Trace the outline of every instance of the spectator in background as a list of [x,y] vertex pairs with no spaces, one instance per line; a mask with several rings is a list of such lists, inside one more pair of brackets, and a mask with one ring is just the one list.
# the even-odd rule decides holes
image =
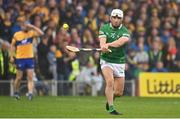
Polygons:
[[55,32],[57,32],[56,28],[56,24],[57,25],[53,19],[49,19],[47,22],[47,24],[42,28],[45,33],[49,39],[48,45],[50,46],[51,45],[54,43],[55,43],[55,38],[57,33]]
[[[98,92],[102,87],[103,79],[101,75],[97,72],[97,68],[94,63],[94,61],[92,57],[89,57],[89,60],[86,66],[82,68],[82,69],[78,76],[77,77],[77,82],[84,82],[84,85],[83,85],[85,89],[86,84],[87,85],[91,86],[92,90],[92,94],[93,96],[97,96]],[[80,92],[82,92],[81,90]]]
[[171,31],[170,33],[171,26],[169,22],[165,22],[163,32],[162,30],[161,38],[164,44],[167,44],[169,39],[171,36]]
[[[59,23],[60,23],[60,15],[59,14],[60,14],[58,10],[58,8],[55,8],[50,11],[50,18],[54,22],[55,25],[53,26],[53,29],[54,27],[56,28],[56,27],[59,28]],[[55,27],[55,26],[57,26]]]
[[159,34],[159,32],[157,28],[153,28],[151,31],[150,35],[148,35],[147,40],[148,45],[151,46],[154,38],[158,36]]
[[98,25],[101,26],[105,23],[104,22],[106,11],[105,7],[101,5],[100,7],[99,5],[99,8],[97,16]]
[[130,48],[129,48],[127,52],[127,54],[128,54],[126,58],[129,65],[130,69],[134,69],[136,64],[134,61],[134,58],[136,54],[135,50],[134,50]]
[[[16,67],[12,64],[9,62],[9,52],[10,44],[6,41],[4,41],[0,39],[0,79],[1,81],[6,80],[14,79],[15,77],[16,71]],[[9,83],[0,83],[0,93],[1,95],[5,95],[9,96],[10,88],[10,87]]]
[[155,66],[151,71],[152,72],[167,72],[168,71],[164,66],[163,62],[162,61],[158,61],[156,64],[156,68]]
[[48,7],[50,10],[50,11],[56,8],[57,8],[57,4],[56,0],[48,0]]
[[149,57],[148,54],[144,49],[144,43],[143,42],[139,42],[138,47],[139,50],[137,51],[133,59],[136,67],[134,70],[134,74],[132,73],[128,73],[131,75],[136,77],[137,79],[138,77],[140,72],[147,72],[149,68],[149,63],[148,65],[149,61]]
[[136,53],[135,58],[134,56],[134,61],[136,64],[143,63],[147,63],[149,61],[149,57],[147,52],[145,51],[144,50],[144,44],[143,43],[139,43],[138,46],[139,49]]
[[68,79],[67,72],[68,74],[67,69],[67,68],[66,64],[64,60],[65,56],[65,53],[63,51],[63,47],[61,43],[59,43],[57,49],[56,54],[57,68],[57,74],[58,80],[67,80]]
[[73,20],[74,18],[74,24],[78,25],[82,25],[81,26],[82,29],[83,22],[83,18],[82,14],[83,10],[83,7],[79,5],[79,6],[76,7],[76,11],[75,12]]
[[82,38],[83,42],[83,46],[89,45],[92,46],[94,45],[94,38],[90,30],[89,29],[85,29],[83,33],[83,38],[82,36],[83,40]]
[[173,72],[178,72],[179,74],[180,70],[180,54],[178,54],[175,60],[175,64],[174,62],[173,68],[172,66],[170,70]]
[[129,30],[131,34],[132,33],[135,31],[135,28],[132,22],[132,18],[131,17],[127,15],[127,16],[124,17],[124,21],[125,27],[126,25]]
[[175,38],[174,36],[175,40],[177,49],[180,51],[180,16],[177,20],[177,24],[176,22],[177,26],[176,24],[177,27],[175,31]]
[[42,18],[44,23],[45,22],[49,19],[49,9],[45,6],[46,0],[38,0],[38,2],[36,3],[38,3],[36,7],[32,10],[31,15],[31,16],[34,15],[40,15]]
[[9,53],[10,44],[6,41],[2,41],[0,51],[0,80],[4,79],[2,80],[8,80],[9,78],[9,73],[10,75],[9,68],[10,70],[9,66],[10,62],[9,61],[9,56],[10,58]]
[[12,38],[12,36],[13,36],[15,32],[17,32],[21,30],[20,25],[21,20],[19,16],[16,20],[16,22],[12,25],[10,34]]
[[112,8],[113,2],[114,1],[108,0],[104,0],[103,3],[103,4],[105,7],[108,14],[112,11],[113,7]]
[[70,44],[75,44],[76,47],[81,47],[81,40],[79,35],[77,31],[78,30],[74,28],[72,29],[71,30],[71,39]]
[[0,24],[0,34],[1,38],[2,38],[7,41],[10,42],[11,42],[11,35],[9,34],[12,26],[11,18],[11,14],[8,10],[8,13],[7,11],[5,15],[3,20],[2,17],[0,21],[2,20],[2,22]]
[[60,44],[58,43],[63,44],[66,42],[69,44],[71,40],[71,38],[69,32],[62,27],[61,27],[58,32],[56,36],[54,41],[55,41],[56,44]]
[[33,18],[33,21],[32,22],[36,27],[41,28],[42,26],[42,19],[39,15],[35,15]]
[[108,14],[105,14],[104,19],[104,24],[109,23],[109,20],[110,18]]
[[3,0],[0,0],[0,20],[3,19],[4,19],[5,13],[4,9],[3,8]]
[[55,45],[51,45],[50,48],[50,50],[48,54],[47,53],[47,57],[49,62],[49,70],[53,77],[51,77],[55,80],[57,80],[57,68],[56,55],[56,46]]
[[150,71],[153,67],[157,66],[156,65],[156,62],[161,61],[162,61],[163,57],[163,53],[160,49],[160,47],[159,49],[160,44],[158,40],[154,40],[151,47],[150,51],[148,52],[149,58]]
[[[33,25],[40,29],[42,28],[42,20],[40,16],[38,15],[37,15],[33,18],[32,23],[33,24],[35,24]],[[39,38],[38,36],[35,41],[34,39],[34,52],[36,60],[37,60],[37,47],[41,40],[40,36]]]
[[48,52],[49,52],[48,41],[48,37],[47,36],[43,36],[42,40],[41,41],[39,45],[38,43],[38,49],[37,47],[38,51],[38,62],[40,73],[44,78],[45,79],[49,79],[50,78],[50,74],[48,68],[49,70],[49,62],[47,58]]
[[94,9],[90,9],[88,13],[87,17],[84,18],[84,25],[89,28],[91,29],[89,30],[91,30],[97,34],[98,27],[97,22],[97,20],[95,16],[95,10]]
[[95,0],[92,0],[91,6],[91,10],[92,8],[93,10],[98,11],[100,5],[99,1]]
[[65,18],[66,12],[67,4],[66,0],[60,0],[60,2],[58,6],[60,14],[61,21],[63,24],[66,20]]
[[144,37],[145,38],[146,33],[146,29],[145,29],[143,21],[140,19],[136,21],[136,25],[137,29],[135,33],[135,38],[140,37]]
[[176,43],[173,37],[170,37],[168,40],[167,47],[166,52],[167,50],[166,61],[166,66],[165,64],[166,67],[171,69],[173,67],[173,63],[176,57],[177,52]]
[[46,36],[48,40],[48,47],[50,47],[53,43],[53,29],[51,28],[47,28],[45,31]]
[[74,16],[72,9],[71,10],[70,8],[66,10],[64,18],[64,20],[65,18],[64,23],[67,23],[71,29],[72,26],[73,28],[74,26],[74,18],[73,20]]
[[148,52],[149,48],[147,44],[145,42],[145,38],[143,37],[138,37],[136,42],[132,42],[130,45],[130,47],[136,51],[139,51],[140,50],[138,45],[141,44],[143,45],[143,50],[147,52]]
[[69,57],[65,59],[65,61],[68,65],[69,79],[69,81],[75,81],[80,72],[80,63],[78,59],[76,54],[73,52],[69,52],[68,55]]

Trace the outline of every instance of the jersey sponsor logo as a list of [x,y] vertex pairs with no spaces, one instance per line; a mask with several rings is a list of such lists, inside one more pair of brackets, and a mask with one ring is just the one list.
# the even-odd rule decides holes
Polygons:
[[25,39],[21,41],[17,41],[16,43],[17,47],[18,45],[22,45],[31,44],[33,40],[32,38],[28,38],[26,39]]
[[26,39],[21,42],[23,44],[27,44],[28,42],[28,40]]

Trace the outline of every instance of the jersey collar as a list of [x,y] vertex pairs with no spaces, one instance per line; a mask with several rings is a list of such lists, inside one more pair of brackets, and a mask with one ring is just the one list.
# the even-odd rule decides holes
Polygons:
[[[113,29],[115,29],[112,25],[110,22],[110,27]],[[117,28],[120,29],[121,29],[122,25],[122,24]]]

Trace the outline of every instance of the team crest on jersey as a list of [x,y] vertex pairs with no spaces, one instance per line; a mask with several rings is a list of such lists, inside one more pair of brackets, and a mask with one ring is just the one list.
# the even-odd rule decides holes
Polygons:
[[115,33],[111,33],[111,37],[114,38],[115,38]]

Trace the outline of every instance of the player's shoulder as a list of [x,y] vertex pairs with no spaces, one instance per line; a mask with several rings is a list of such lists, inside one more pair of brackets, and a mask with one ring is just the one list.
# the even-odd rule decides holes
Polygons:
[[17,39],[23,35],[25,34],[21,31],[16,31],[18,32],[15,32],[13,37]]
[[124,25],[122,25],[121,30],[122,31],[128,33],[129,33],[129,32],[128,28]]
[[22,31],[18,31],[14,33],[14,36],[21,35],[22,33]]
[[122,25],[121,30],[122,36],[129,37],[130,37],[130,33],[127,28],[126,26]]
[[110,25],[110,23],[107,23],[103,24],[103,27],[109,27]]
[[124,25],[122,25],[122,29],[128,31],[128,28]]

